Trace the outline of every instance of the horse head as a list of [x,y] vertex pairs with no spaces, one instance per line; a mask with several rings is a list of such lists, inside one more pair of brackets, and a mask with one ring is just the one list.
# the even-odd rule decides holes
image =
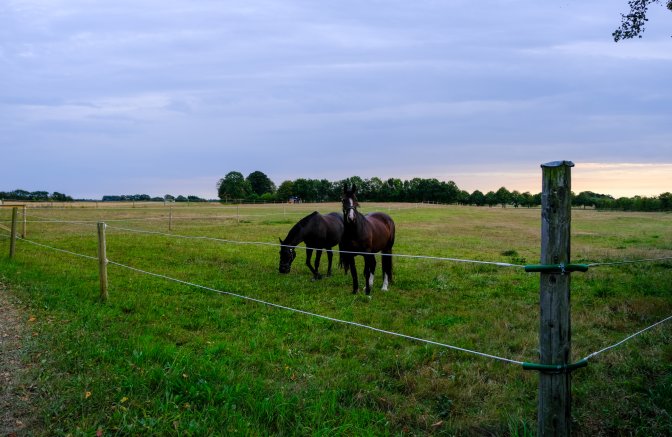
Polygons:
[[292,262],[296,257],[296,252],[294,246],[285,245],[281,238],[279,238],[281,247],[280,248],[280,255],[279,272],[285,274],[290,272]]
[[355,223],[357,218],[357,208],[359,204],[356,197],[356,192],[357,190],[356,185],[353,184],[351,189],[347,189],[347,185],[344,185],[343,193],[342,204],[344,219],[345,223]]

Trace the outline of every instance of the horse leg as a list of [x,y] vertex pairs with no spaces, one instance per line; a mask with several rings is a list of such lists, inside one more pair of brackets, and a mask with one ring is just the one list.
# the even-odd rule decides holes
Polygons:
[[316,271],[311,264],[313,249],[311,248],[307,248],[306,251],[307,256],[306,257],[306,265],[313,274],[313,280],[317,279],[316,278]]
[[315,267],[314,275],[314,279],[321,279],[322,277],[319,273],[319,268],[322,251],[321,249],[317,249],[316,252],[315,262],[314,269]]
[[350,254],[347,261],[349,262],[352,280],[353,282],[353,289],[352,293],[355,294],[359,291],[358,286],[358,281],[356,268],[355,257],[351,255]]
[[388,291],[388,285],[392,280],[392,256],[387,256],[388,254],[391,255],[391,250],[388,252],[383,252],[382,259],[383,280],[383,284],[381,289],[384,291]]
[[333,251],[332,253],[331,249],[327,249],[328,264],[328,268],[327,275],[329,278],[332,274],[332,269]]
[[373,287],[375,272],[377,265],[377,261],[374,254],[373,256],[373,253],[370,257],[370,261],[371,265],[370,269],[369,286]]
[[365,261],[365,266],[364,275],[366,283],[365,291],[368,296],[373,285],[374,275],[376,266],[376,262],[375,255],[371,254],[371,255],[364,255]]

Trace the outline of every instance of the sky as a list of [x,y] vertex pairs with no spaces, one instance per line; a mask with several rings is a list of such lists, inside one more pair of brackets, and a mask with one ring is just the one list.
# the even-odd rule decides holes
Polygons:
[[576,193],[587,190],[615,196],[655,196],[672,189],[672,14],[662,5],[652,5],[644,38],[614,43],[611,35],[628,9],[627,0],[573,0],[546,2],[535,0],[404,0],[195,0],[185,1],[165,0],[2,0],[0,10],[0,192],[18,189],[64,193],[77,198],[99,199],[104,195],[135,194],[217,197],[216,182],[232,170],[246,175],[261,170],[275,183],[302,178],[338,181],[352,176],[409,179],[417,177],[453,181],[464,191],[506,189],[540,193],[542,163],[561,160],[573,161],[572,188]]

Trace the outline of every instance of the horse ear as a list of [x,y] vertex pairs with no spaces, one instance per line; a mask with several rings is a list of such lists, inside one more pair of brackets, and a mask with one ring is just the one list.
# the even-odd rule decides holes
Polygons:
[[279,241],[281,245],[284,244],[281,238],[279,236]]

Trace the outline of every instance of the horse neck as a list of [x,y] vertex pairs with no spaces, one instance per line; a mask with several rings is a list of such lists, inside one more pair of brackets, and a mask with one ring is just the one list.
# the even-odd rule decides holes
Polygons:
[[304,227],[299,223],[298,223],[292,227],[289,232],[284,242],[287,245],[294,246],[299,244],[304,241],[304,237],[305,231]]
[[349,223],[346,219],[344,225],[345,225],[345,229],[349,231],[351,235],[354,235],[358,236],[363,234],[367,228],[368,223],[366,217],[362,214],[359,211],[355,210],[356,215],[356,219],[354,223]]

